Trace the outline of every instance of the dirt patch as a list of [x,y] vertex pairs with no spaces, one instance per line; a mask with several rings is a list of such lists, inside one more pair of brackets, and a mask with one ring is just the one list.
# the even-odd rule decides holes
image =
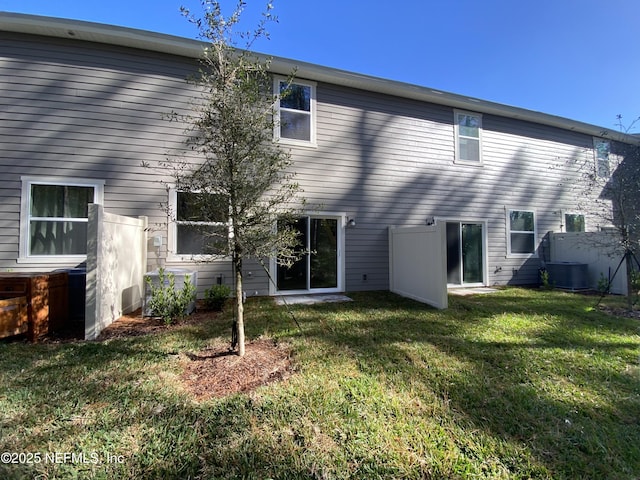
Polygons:
[[[198,400],[223,397],[234,393],[249,392],[260,386],[286,379],[291,375],[292,367],[289,349],[269,339],[259,339],[245,344],[245,356],[241,358],[236,353],[229,350],[230,343],[221,341],[216,345],[199,352],[181,355],[184,370],[180,377],[185,388]],[[130,314],[124,315],[103,330],[96,341],[154,334],[179,328],[186,325],[197,325],[211,320],[217,316],[217,312],[200,310],[169,325],[158,318],[141,317],[141,309]],[[82,342],[82,336],[58,335],[47,339],[49,343],[72,342]]]
[[289,349],[269,339],[260,339],[246,344],[245,357],[239,357],[236,353],[228,351],[228,346],[221,345],[204,350],[196,354],[187,354],[184,362],[183,383],[192,394],[199,400],[204,400],[214,397],[222,397],[234,393],[247,392],[266,384],[287,379],[291,374],[292,367]]
[[602,311],[608,314],[613,316],[631,318],[636,319],[640,319],[640,310],[631,310],[631,311],[626,308],[620,307],[612,307],[600,305],[598,308]]
[[204,322],[216,316],[217,312],[202,310],[197,310],[192,314],[182,318],[171,324],[165,324],[161,318],[143,317],[140,308],[137,311],[124,315],[104,329],[97,338],[97,341],[102,341],[114,338],[123,338],[156,333],[173,329],[186,325],[196,325]]

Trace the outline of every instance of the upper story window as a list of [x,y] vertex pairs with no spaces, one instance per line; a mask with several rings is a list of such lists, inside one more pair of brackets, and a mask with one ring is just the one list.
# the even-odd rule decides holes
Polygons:
[[597,138],[593,139],[594,144],[595,166],[597,176],[603,178],[608,178],[611,173],[610,160],[611,146],[609,141]]
[[526,210],[509,210],[507,219],[508,233],[507,237],[508,251],[508,255],[521,256],[528,256],[535,253],[536,243],[535,212]]
[[169,252],[175,258],[182,260],[206,256],[224,255],[227,249],[229,231],[228,214],[228,203],[224,195],[211,193],[187,192],[171,190],[169,206],[174,218],[170,219]]
[[92,203],[101,204],[103,200],[104,181],[98,180],[72,179],[45,177],[22,177],[22,195],[20,243],[20,261],[49,262],[84,261],[87,250],[88,205]]
[[316,107],[316,101],[315,97],[316,87],[314,83],[296,81],[291,83],[283,79],[275,79],[275,88],[278,99],[276,107],[275,138],[285,143],[308,145],[315,145],[316,139],[315,111]]
[[460,162],[481,163],[482,159],[482,115],[476,113],[454,110],[455,120],[454,124],[455,132],[455,158],[456,162]]

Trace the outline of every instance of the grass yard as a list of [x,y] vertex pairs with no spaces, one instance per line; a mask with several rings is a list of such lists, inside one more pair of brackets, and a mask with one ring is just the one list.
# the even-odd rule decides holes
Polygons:
[[491,295],[450,298],[450,308],[442,312],[386,292],[352,293],[353,302],[291,307],[303,331],[299,330],[284,307],[276,307],[271,299],[253,299],[246,304],[248,338],[269,337],[290,347],[297,372],[286,381],[262,387],[251,393],[195,402],[179,379],[188,356],[229,338],[230,313],[202,325],[189,325],[158,334],[96,342],[33,345],[0,341],[0,452],[24,453],[1,459],[0,478],[201,479],[219,478],[292,479],[485,479],[640,479],[640,320],[611,316],[593,308],[596,298],[559,292],[510,288]]

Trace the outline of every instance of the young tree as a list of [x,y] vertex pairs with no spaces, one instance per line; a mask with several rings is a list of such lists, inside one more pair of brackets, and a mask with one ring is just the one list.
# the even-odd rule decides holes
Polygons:
[[[300,213],[304,200],[299,196],[300,188],[293,180],[290,155],[273,141],[275,97],[273,93],[273,82],[268,72],[269,62],[251,52],[252,45],[259,37],[268,37],[266,23],[274,20],[269,2],[257,28],[251,32],[236,32],[246,2],[238,1],[230,16],[224,16],[220,2],[212,0],[202,0],[204,16],[196,16],[183,8],[183,14],[200,29],[201,36],[209,43],[203,54],[199,73],[191,81],[201,93],[189,114],[180,117],[188,126],[185,144],[195,153],[196,161],[173,162],[172,169],[176,190],[186,193],[180,196],[175,214],[194,222],[185,226],[203,239],[203,253],[232,258],[235,279],[235,320],[232,347],[237,343],[237,354],[242,357],[245,353],[243,298],[243,262],[250,257],[261,259],[275,256],[280,263],[291,264],[300,253],[295,232],[286,226]],[[238,42],[245,42],[242,49],[238,47]]]
[[622,122],[622,117],[618,115],[618,126],[621,134],[603,132],[602,137],[594,140],[594,156],[586,155],[579,165],[579,173],[576,179],[582,191],[577,191],[578,205],[582,211],[589,213],[600,221],[601,225],[613,227],[620,246],[626,268],[627,282],[627,298],[628,308],[632,309],[634,292],[633,272],[638,272],[637,258],[640,253],[640,206],[638,202],[640,193],[640,137],[636,141],[629,133],[638,120],[626,127]]

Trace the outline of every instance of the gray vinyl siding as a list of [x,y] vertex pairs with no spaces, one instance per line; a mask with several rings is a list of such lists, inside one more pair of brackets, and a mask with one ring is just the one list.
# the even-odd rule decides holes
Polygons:
[[[153,165],[181,152],[184,125],[168,121],[167,115],[173,111],[185,113],[195,94],[185,79],[197,70],[196,60],[111,46],[0,32],[0,105],[3,117],[0,123],[0,170],[3,174],[0,195],[0,271],[47,271],[76,265],[45,263],[18,263],[21,195],[21,175],[105,180],[104,205],[106,211],[127,216],[148,216],[149,222],[148,269],[160,266],[198,269],[199,295],[221,275],[228,285],[234,280],[229,261],[220,260],[208,265],[190,262],[167,262],[167,213],[158,206],[169,201],[165,184],[172,179],[159,168],[142,168],[143,161]],[[267,274],[257,262],[247,262],[246,290],[249,294],[268,294]],[[159,249],[153,246],[152,239],[155,235],[163,236],[163,245]]]
[[[167,201],[166,190],[160,181],[169,179],[157,170],[140,167],[143,161],[153,164],[166,158],[167,154],[179,147],[182,139],[183,126],[169,122],[162,116],[174,109],[185,109],[191,94],[183,79],[194,69],[194,60],[95,44],[2,33],[0,37],[0,104],[4,117],[0,125],[0,167],[3,173],[3,186],[12,185],[2,191],[2,221],[7,224],[0,234],[0,270],[47,270],[73,265],[17,263],[22,175],[96,179],[105,181],[104,198],[105,209],[113,213],[132,216],[148,215],[151,231],[161,231],[166,240],[166,215],[157,205]],[[149,268],[154,268],[158,260],[155,249],[149,248]]]
[[[591,137],[524,122],[487,115],[483,116],[483,161],[481,165],[456,164],[454,152],[453,109],[446,107],[323,84],[318,84],[317,148],[294,148],[297,177],[310,204],[316,202],[329,212],[342,212],[357,219],[357,228],[346,230],[346,278],[347,290],[388,288],[388,261],[387,226],[392,225],[423,225],[428,217],[487,222],[488,284],[537,283],[540,260],[544,257],[542,240],[547,231],[560,229],[560,209],[575,206],[574,193],[560,186],[566,174],[566,160],[577,156],[590,155]],[[536,211],[538,257],[523,258],[507,256],[506,210],[510,208],[530,209]],[[331,178],[326,177],[327,170],[331,171]]]
[[[487,222],[488,284],[535,283],[541,258],[512,258],[507,255],[506,208],[535,209],[538,245],[548,230],[559,230],[561,208],[575,207],[574,193],[562,188],[566,159],[591,155],[591,136],[506,118],[483,114],[482,165],[455,164],[453,108],[322,83],[317,84],[317,147],[291,147],[296,175],[311,208],[356,218],[357,227],[345,229],[345,282],[347,291],[388,289],[388,227],[392,225],[423,225],[428,217]],[[184,78],[195,70],[195,60],[132,49],[59,39],[0,33],[0,106],[3,118],[0,124],[0,270],[50,270],[61,265],[17,264],[19,231],[21,175],[57,176],[105,180],[104,209],[120,215],[149,216],[150,236],[161,235],[165,241],[159,250],[149,244],[149,269],[166,264],[167,214],[158,206],[168,201],[163,181],[171,180],[163,172],[141,167],[142,161],[153,164],[180,150],[184,126],[167,121],[163,116],[173,110],[186,111],[193,93]],[[198,268],[201,292],[221,274],[229,285],[233,277],[228,260],[207,265],[173,261],[170,266]],[[269,293],[267,275],[257,261],[246,264],[246,289],[249,295]]]

